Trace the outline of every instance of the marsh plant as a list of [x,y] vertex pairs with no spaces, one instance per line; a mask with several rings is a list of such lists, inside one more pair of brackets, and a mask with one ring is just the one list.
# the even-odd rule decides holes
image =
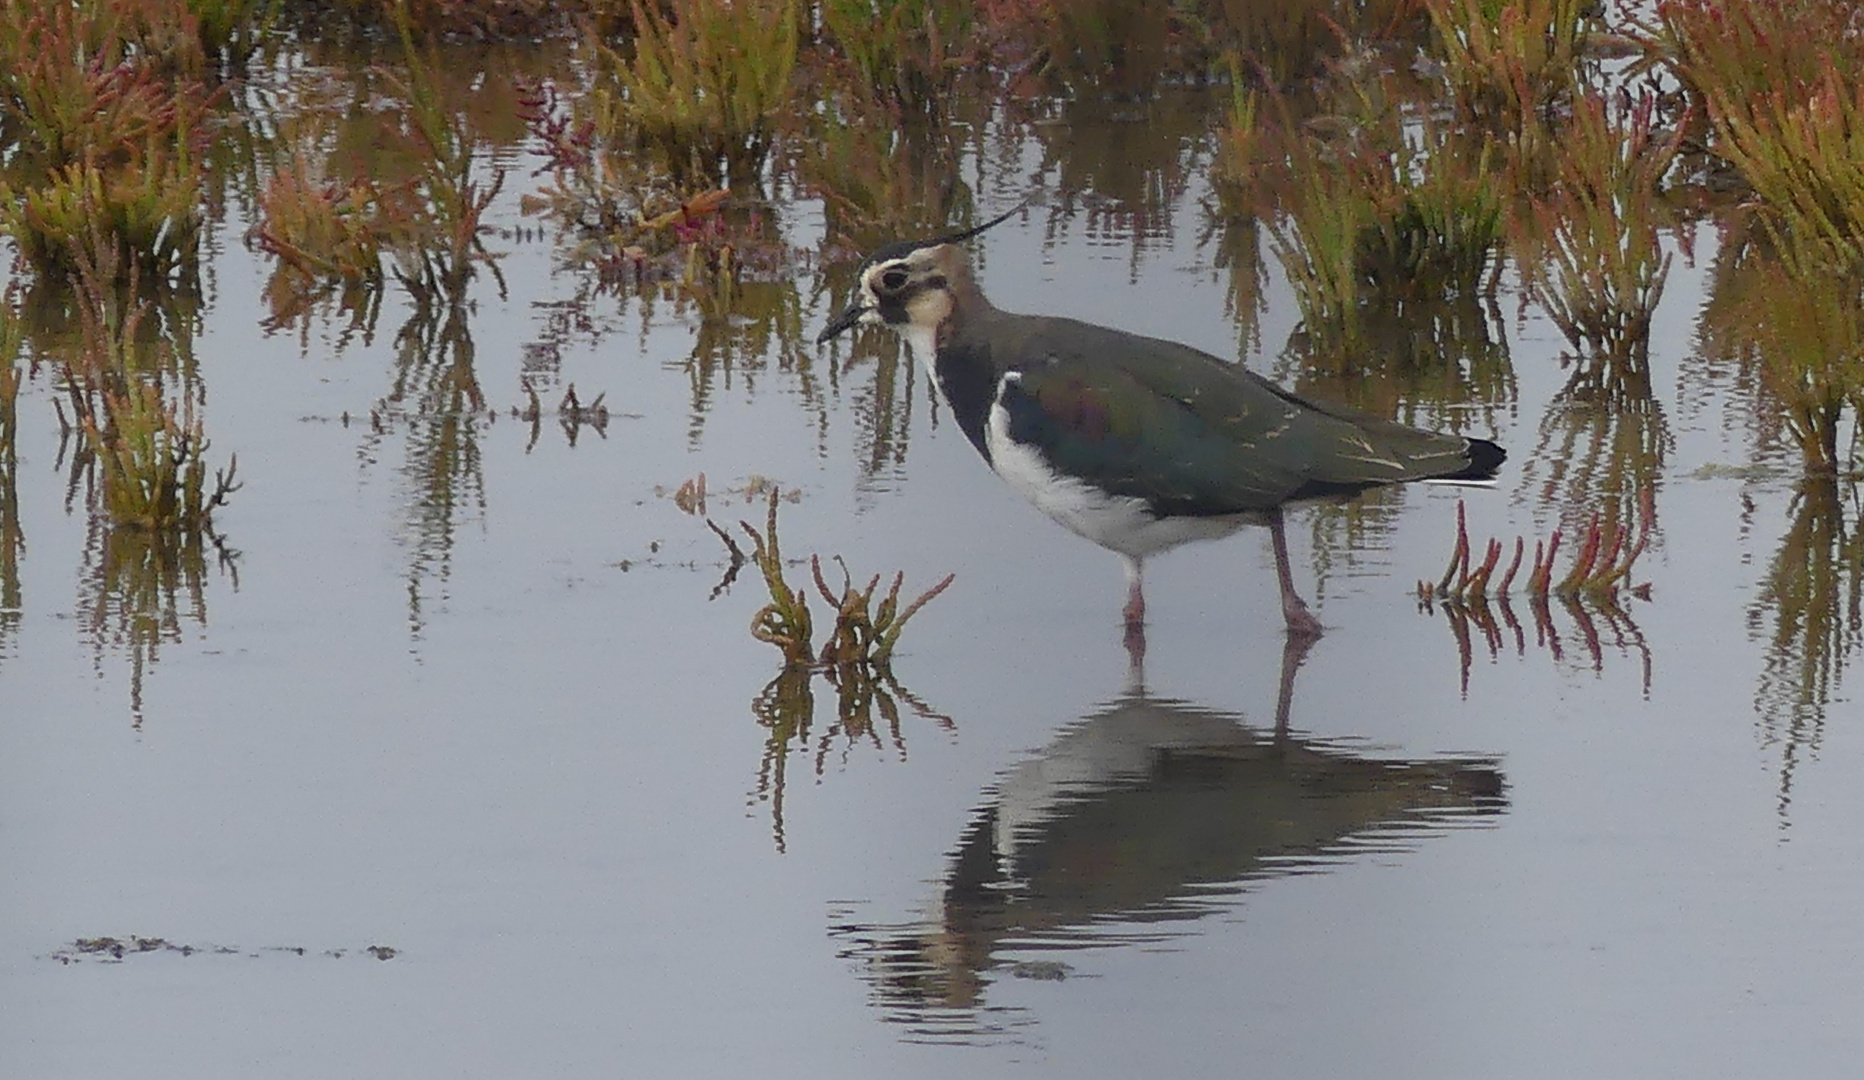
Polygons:
[[365,178],[346,182],[317,176],[321,169],[300,154],[289,167],[273,174],[261,198],[262,219],[251,234],[252,241],[278,261],[265,289],[273,327],[291,324],[320,303],[335,299],[342,310],[356,313],[365,325],[373,326],[384,283],[381,207],[374,184]]
[[114,523],[150,531],[201,535],[210,530],[212,514],[236,488],[237,456],[209,482],[205,453],[209,445],[191,397],[178,404],[167,398],[160,387],[134,377],[118,378],[113,373],[102,376],[87,393],[79,393],[81,430],[99,468],[102,507]]
[[376,69],[389,91],[407,106],[395,135],[411,150],[412,175],[398,182],[386,181],[299,153],[289,169],[274,176],[265,190],[251,241],[280,262],[268,289],[275,324],[289,323],[317,303],[336,295],[344,309],[366,314],[371,327],[382,284],[390,273],[422,307],[462,302],[468,285],[483,267],[498,277],[496,259],[484,246],[484,215],[505,183],[504,168],[482,168],[481,135],[467,113],[448,103],[441,77],[441,59],[435,46],[417,43],[405,22],[401,27],[402,69]]
[[522,212],[543,216],[558,227],[569,263],[594,269],[605,289],[642,294],[670,284],[674,292],[718,314],[732,310],[740,281],[747,272],[761,281],[786,280],[792,254],[763,203],[708,184],[685,185],[641,160],[563,103],[553,83],[527,85],[520,100],[520,113],[547,160],[548,184],[520,199]]
[[899,108],[858,78],[831,69],[822,87],[822,109],[806,118],[793,158],[796,178],[803,189],[823,200],[830,238],[866,251],[899,235],[931,234],[951,221],[971,215],[975,209],[972,191],[963,179],[960,166],[967,143],[962,129],[949,124],[907,125],[898,118]]
[[[406,29],[425,42],[442,38],[493,40],[536,38],[565,29],[575,17],[596,15],[617,5],[611,0],[282,0],[281,21],[300,34],[355,34]],[[232,5],[253,0],[216,0]]]
[[84,3],[48,4],[24,0],[0,0],[0,124],[8,165],[29,165],[45,171],[90,157],[106,164],[120,164],[137,155],[146,137],[172,137],[178,129],[178,112],[197,102],[198,82],[190,78],[202,66],[185,33],[191,17],[184,0],[96,0]]
[[937,125],[951,97],[958,74],[975,53],[976,10],[973,5],[935,0],[821,0],[817,9],[828,44],[850,70],[857,84],[870,89],[893,109],[896,122],[904,123],[913,118]]
[[186,0],[188,9],[195,19],[195,32],[210,70],[225,75],[237,75],[245,71],[253,57],[270,42],[285,0]]
[[1331,0],[1294,4],[1273,3],[1260,0],[1223,0],[1214,4],[1174,4],[1175,13],[1184,20],[1192,37],[1206,48],[1243,61],[1254,85],[1289,88],[1324,74],[1328,66],[1359,43],[1371,39],[1391,42],[1399,51],[1410,52],[1427,43],[1429,26],[1417,0]]
[[[587,402],[581,400],[574,383],[570,383],[554,409],[558,424],[570,447],[575,447],[582,430],[587,427],[592,429],[605,440],[610,411],[605,403],[606,393],[598,393],[595,398]],[[512,417],[531,426],[525,449],[527,454],[535,449],[541,436],[545,410],[534,385],[526,384],[527,404],[522,408],[512,407]],[[699,497],[703,502],[703,486]]]
[[1657,22],[1647,27],[1652,50],[1663,57],[1710,118],[1712,151],[1729,161],[1756,194],[1748,219],[1724,227],[1724,249],[1734,253],[1704,314],[1703,332],[1713,351],[1758,371],[1756,415],[1779,409],[1811,475],[1823,475],[1845,468],[1846,409],[1855,418],[1864,397],[1864,333],[1860,330],[1860,287],[1864,280],[1864,134],[1864,47],[1856,31],[1856,5],[1823,0],[1778,4],[1715,4],[1692,0],[1660,4]]
[[1782,3],[1669,0],[1658,5],[1658,23],[1648,27],[1650,46],[1707,112],[1712,129],[1711,151],[1730,161],[1761,201],[1763,215],[1781,232],[1816,240],[1829,260],[1855,268],[1864,264],[1864,40],[1859,33],[1856,5],[1845,0],[1794,0]]
[[803,13],[799,0],[668,0],[663,4],[630,0],[636,35],[616,48],[599,41],[592,43],[602,77],[590,94],[594,120],[607,138],[649,152],[680,184],[753,185],[776,133],[778,116],[789,106]]
[[1491,584],[1496,596],[1508,596],[1520,573],[1523,591],[1528,597],[1615,596],[1622,587],[1641,594],[1648,591],[1648,585],[1630,589],[1626,582],[1638,557],[1647,549],[1655,523],[1654,490],[1647,487],[1639,494],[1636,521],[1619,521],[1615,507],[1592,511],[1576,543],[1570,567],[1556,578],[1556,565],[1565,533],[1557,527],[1546,541],[1536,540],[1531,563],[1524,563],[1525,542],[1517,535],[1505,569],[1501,561],[1507,549],[1499,539],[1488,539],[1480,562],[1473,560],[1463,503],[1458,504],[1456,539],[1446,572],[1437,583],[1419,582],[1419,598],[1465,603],[1489,599]]
[[1532,188],[1545,162],[1557,156],[1554,124],[1580,90],[1588,38],[1600,6],[1596,0],[1425,0],[1434,33],[1433,51],[1442,63],[1442,79],[1458,122],[1493,137],[1506,155],[1508,166]]
[[1624,605],[1627,596],[1650,600],[1650,583],[1630,584],[1631,569],[1650,544],[1655,523],[1654,488],[1646,487],[1639,493],[1634,517],[1623,520],[1615,504],[1591,511],[1577,537],[1569,566],[1562,572],[1558,566],[1564,531],[1556,527],[1546,540],[1537,539],[1530,557],[1522,537],[1515,537],[1512,549],[1496,538],[1487,539],[1480,558],[1473,557],[1463,504],[1458,504],[1456,537],[1447,569],[1439,581],[1418,581],[1416,595],[1425,614],[1441,606],[1458,647],[1462,691],[1467,694],[1478,634],[1491,659],[1501,656],[1511,640],[1517,655],[1527,654],[1527,635],[1510,602],[1513,596],[1524,596],[1533,625],[1535,646],[1547,650],[1557,664],[1566,661],[1566,649],[1553,614],[1556,605],[1566,614],[1594,671],[1603,667],[1607,641],[1641,662],[1643,692],[1651,688],[1651,655],[1642,633]]
[[1615,111],[1604,96],[1593,93],[1580,98],[1563,130],[1554,191],[1537,205],[1545,240],[1545,268],[1535,278],[1546,309],[1577,354],[1566,393],[1592,401],[1648,398],[1651,392],[1648,350],[1652,315],[1661,297],[1672,259],[1659,243],[1660,187],[1677,154],[1680,132],[1662,135],[1653,128],[1654,98],[1646,95]]
[[[844,564],[840,593],[831,589],[823,575],[819,556],[810,557],[812,582],[834,618],[819,654],[813,645],[814,627],[807,586],[793,587],[787,581],[777,528],[778,492],[771,490],[765,526],[761,531],[746,521],[739,524],[754,546],[749,559],[759,570],[772,600],[754,615],[751,626],[753,637],[780,648],[787,666],[827,672],[832,679],[890,679],[892,655],[905,626],[922,607],[949,586],[955,576],[949,575],[902,607],[899,599],[904,573],[896,574],[885,594],[878,592],[882,576],[875,575],[864,589],[856,587]],[[725,539],[735,562],[744,556],[726,532],[713,525],[714,532]]]
[[[800,9],[792,0],[742,0],[718,4],[693,0],[652,7],[630,0],[635,36],[613,45],[592,30],[584,40],[596,63],[588,92],[568,96],[549,80],[524,87],[520,113],[547,160],[548,184],[521,199],[523,212],[545,216],[560,228],[569,261],[596,269],[605,288],[666,301],[699,315],[706,330],[695,357],[714,353],[740,316],[768,329],[786,291],[793,298],[793,253],[783,240],[770,207],[756,194],[767,155],[791,101],[790,83],[798,53]],[[779,301],[774,307],[757,299],[774,294]]]
[[570,263],[595,271],[602,289],[633,298],[645,321],[670,307],[675,315],[697,319],[698,334],[685,367],[693,383],[695,439],[718,376],[745,367],[762,367],[774,356],[777,367],[806,374],[811,360],[802,335],[802,302],[793,266],[801,256],[785,241],[781,224],[767,204],[714,186],[684,187],[669,174],[644,164],[582,113],[587,104],[568,105],[553,83],[527,84],[520,100],[521,115],[546,160],[547,184],[520,200],[524,213],[544,216],[561,230],[563,254]]
[[[1288,170],[1281,199],[1287,218],[1271,225],[1274,251],[1286,270],[1302,312],[1305,332],[1318,349],[1351,352],[1365,347],[1360,327],[1366,310],[1434,298],[1480,296],[1494,291],[1493,274],[1503,209],[1487,151],[1469,155],[1455,152],[1452,130],[1430,117],[1412,114],[1388,92],[1388,82],[1343,88],[1338,137],[1299,133],[1284,138]],[[1284,109],[1282,129],[1297,130]]]
[[74,410],[60,444],[72,453],[68,510],[81,495],[89,509],[79,613],[100,669],[106,651],[121,650],[129,655],[131,710],[140,725],[144,674],[163,644],[179,640],[186,621],[205,627],[205,583],[210,551],[221,571],[235,575],[234,555],[213,527],[214,514],[237,488],[237,458],[229,457],[223,469],[209,465],[209,444],[200,412],[205,393],[188,360],[176,353],[187,348],[186,321],[141,295],[132,261],[126,285],[117,283],[116,261],[93,264],[82,249],[75,256],[81,268],[68,297],[75,316],[75,334],[46,331],[35,335],[36,354],[56,364],[63,397]]
[[[236,488],[237,457],[210,476],[206,456],[208,444],[197,409],[198,385],[183,378],[177,401],[165,390],[164,375],[180,366],[167,354],[145,368],[134,359],[144,348],[140,328],[155,306],[138,295],[134,285],[122,292],[87,266],[76,287],[80,337],[74,354],[63,357],[65,377],[78,428],[97,470],[99,506],[115,526],[196,539],[211,532],[212,514]],[[155,352],[169,353],[169,342],[157,341]]]
[[1271,133],[1267,130],[1262,112],[1262,95],[1249,86],[1246,72],[1239,58],[1229,57],[1230,99],[1216,133],[1216,149],[1211,168],[1211,176],[1222,206],[1230,213],[1253,218],[1261,208],[1262,196],[1257,187],[1269,163]]
[[205,454],[207,443],[197,409],[203,393],[191,367],[189,319],[142,295],[134,268],[123,285],[116,282],[122,251],[105,248],[103,261],[94,264],[83,248],[73,254],[81,268],[78,278],[63,290],[41,282],[32,292],[39,307],[57,309],[34,312],[30,323],[7,316],[14,338],[31,331],[35,355],[56,365],[61,398],[55,398],[65,445],[72,449],[74,491],[81,478],[96,498],[95,508],[114,525],[169,534],[211,534],[211,514],[235,490],[234,462],[210,475]]
[[124,250],[150,283],[190,277],[195,271],[202,225],[202,152],[216,95],[196,77],[204,65],[194,17],[181,0],[47,4],[0,0],[0,227],[37,274],[56,281],[76,274],[71,252],[98,230]]
[[1701,318],[1700,334],[1707,357],[1734,368],[1740,381],[1749,386],[1755,424],[1762,446],[1782,433],[1798,450],[1808,476],[1834,476],[1856,468],[1864,449],[1858,423],[1864,416],[1864,270],[1836,270],[1821,258],[1825,250],[1817,238],[1795,233],[1780,235],[1784,248],[1746,229],[1725,230],[1719,279]]
[[185,279],[194,273],[200,238],[199,177],[185,155],[171,156],[156,149],[141,164],[107,172],[89,160],[58,168],[41,185],[16,187],[0,179],[0,229],[13,239],[23,257],[43,277],[54,280],[75,272],[68,251],[99,223],[111,238],[122,243],[153,280]]
[[1033,54],[1028,62],[1035,84],[1061,97],[1136,100],[1163,82],[1178,80],[1208,68],[1217,29],[1205,21],[1197,5],[1173,2],[1151,3],[1128,0],[1035,0],[983,6],[993,36],[1019,43],[1016,47]]
[[468,114],[447,102],[440,75],[443,60],[434,46],[418,46],[404,29],[403,36],[404,70],[382,73],[408,104],[406,135],[416,150],[417,173],[412,183],[383,193],[391,218],[405,227],[388,231],[386,245],[393,258],[396,275],[422,305],[463,299],[465,287],[482,265],[497,276],[497,264],[484,245],[484,214],[503,186],[507,171],[495,165],[482,177],[481,135]]
[[[784,807],[788,758],[793,750],[809,747],[815,711],[814,679],[820,674],[836,689],[836,717],[815,743],[815,773],[821,776],[831,746],[867,742],[882,747],[877,714],[894,749],[904,754],[901,701],[916,714],[949,729],[952,723],[902,687],[891,670],[892,654],[909,619],[953,582],[951,574],[902,607],[903,573],[896,573],[883,593],[879,574],[860,588],[838,556],[833,561],[841,572],[839,592],[827,582],[819,555],[809,558],[810,580],[799,587],[789,584],[777,526],[780,489],[773,485],[769,490],[764,528],[739,522],[753,549],[748,557],[732,534],[707,517],[706,524],[724,543],[732,563],[714,598],[730,585],[740,567],[748,560],[760,573],[771,600],[752,617],[751,635],[778,648],[784,656],[784,667],[752,701],[752,712],[768,733],[753,797],[771,803],[774,841],[780,853],[786,846]],[[819,653],[813,642],[817,627],[808,596],[811,584],[833,618]],[[705,491],[703,475],[679,491],[682,508],[703,514]]]

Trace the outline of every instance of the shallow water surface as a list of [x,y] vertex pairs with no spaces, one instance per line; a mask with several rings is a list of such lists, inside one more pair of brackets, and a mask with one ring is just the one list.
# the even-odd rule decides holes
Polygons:
[[[1838,608],[1782,601],[1856,509],[1796,497],[1791,470],[1749,446],[1732,385],[1693,354],[1715,243],[1707,227],[1675,270],[1654,331],[1655,419],[1601,419],[1556,403],[1564,340],[1531,305],[1492,324],[1514,376],[1499,398],[1393,393],[1422,420],[1497,438],[1513,454],[1496,490],[1409,489],[1292,516],[1297,575],[1329,632],[1305,654],[1286,654],[1265,534],[1175,551],[1149,565],[1150,646],[1142,676],[1121,649],[1117,561],[1045,520],[989,475],[916,373],[878,335],[818,351],[791,340],[713,353],[693,311],[579,292],[542,239],[503,242],[508,294],[477,284],[464,355],[488,406],[438,419],[418,399],[463,353],[390,297],[377,335],[341,340],[340,318],[268,335],[257,320],[267,265],[236,242],[217,251],[197,353],[214,453],[237,452],[243,487],[216,520],[232,555],[151,596],[115,583],[69,480],[47,377],[29,380],[19,402],[20,599],[0,642],[0,1068],[17,1077],[996,1076],[1043,1066],[1075,1075],[1466,1076],[1844,1076],[1863,1052],[1864,714],[1844,676],[1859,633]],[[1238,356],[1232,284],[1202,232],[1207,191],[1190,181],[1145,228],[1105,213],[1025,144],[976,193],[986,211],[1038,192],[1029,210],[975,242],[982,283],[1000,307],[1084,317]],[[777,484],[785,553],[841,555],[856,576],[903,570],[909,594],[956,574],[906,631],[889,705],[849,712],[818,678],[810,714],[759,707],[781,664],[746,628],[765,596],[748,572],[721,590],[725,547],[672,493],[703,471],[716,522],[763,521],[760,477]],[[1613,463],[1654,484],[1660,526],[1636,573],[1649,599],[1493,611],[1486,623],[1419,607],[1412,584],[1440,574],[1462,499],[1475,537],[1541,536],[1585,507]],[[1298,316],[1272,274],[1243,361],[1325,390],[1284,347]],[[569,385],[612,410],[603,430],[515,418],[532,386],[550,406]],[[1624,453],[1622,425],[1659,425],[1660,454]],[[800,291],[809,340],[834,308],[828,290]],[[786,227],[812,245],[821,208],[797,200]],[[1836,646],[1809,646],[1805,620],[1828,620]]]

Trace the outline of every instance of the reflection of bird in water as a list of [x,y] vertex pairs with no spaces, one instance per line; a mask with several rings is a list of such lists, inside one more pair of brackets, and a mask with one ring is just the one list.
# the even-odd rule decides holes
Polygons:
[[[1460,818],[1497,813],[1505,805],[1503,777],[1492,760],[1399,760],[1370,757],[1329,741],[1247,726],[1240,717],[1180,701],[1150,698],[1140,689],[1116,699],[1067,729],[1036,755],[1009,770],[958,842],[933,922],[899,927],[849,927],[839,933],[856,943],[848,954],[867,958],[883,1010],[924,1034],[966,1037],[992,1030],[979,1013],[992,971],[1026,977],[1060,977],[1068,968],[1053,961],[1017,962],[1017,950],[1104,946],[1191,932],[1183,922],[1232,907],[1248,883],[1313,869],[1368,850],[1404,850],[1423,833],[1452,827]],[[1283,715],[1297,655],[1284,665]]]

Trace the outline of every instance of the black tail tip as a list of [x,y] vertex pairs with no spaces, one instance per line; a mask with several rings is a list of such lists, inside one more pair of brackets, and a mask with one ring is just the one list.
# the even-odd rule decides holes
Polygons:
[[1453,479],[1476,480],[1486,480],[1494,478],[1508,453],[1496,443],[1484,439],[1469,438],[1467,450],[1469,465],[1465,470],[1457,474]]

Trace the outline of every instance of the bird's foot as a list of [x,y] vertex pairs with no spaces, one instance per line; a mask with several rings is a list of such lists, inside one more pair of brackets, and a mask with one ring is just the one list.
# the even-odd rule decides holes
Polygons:
[[1321,623],[1313,616],[1304,603],[1298,597],[1284,600],[1283,607],[1287,633],[1291,639],[1309,643],[1323,635],[1324,629]]

